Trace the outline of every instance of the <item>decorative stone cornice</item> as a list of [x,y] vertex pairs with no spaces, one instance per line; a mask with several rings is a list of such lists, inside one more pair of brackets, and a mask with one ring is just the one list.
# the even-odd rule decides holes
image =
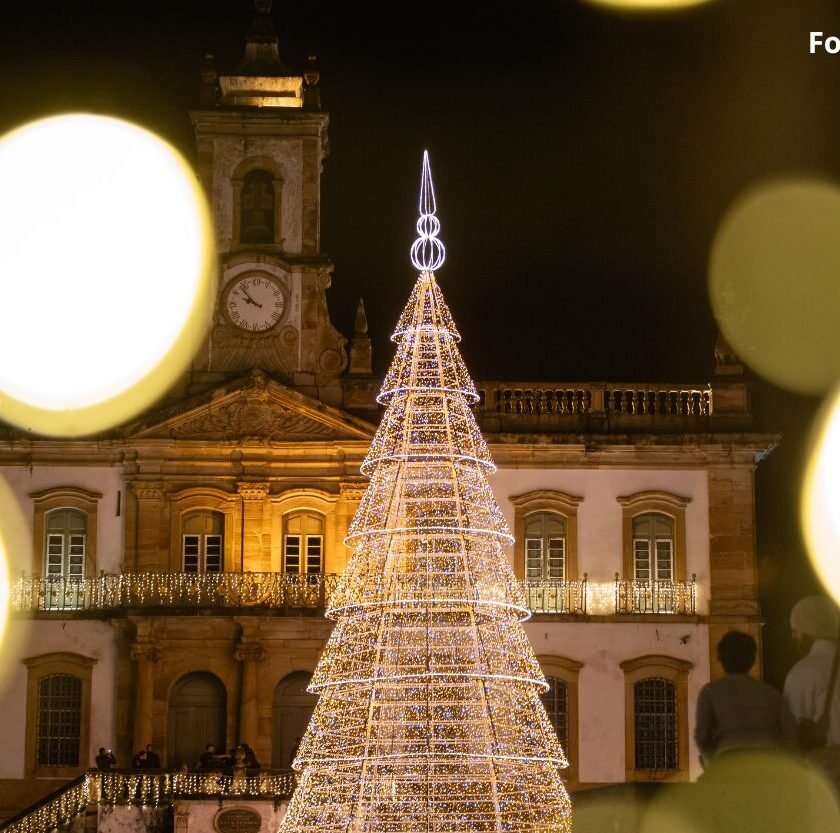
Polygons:
[[361,501],[362,498],[367,487],[366,484],[356,483],[345,483],[339,483],[340,497],[345,500],[352,501]]
[[145,499],[162,500],[165,494],[165,483],[162,481],[130,481],[133,490],[138,499]]
[[131,645],[130,654],[132,660],[138,662],[142,661],[153,662],[158,662],[160,659],[160,648],[156,643],[150,642],[138,642]]
[[270,484],[266,482],[239,482],[237,485],[237,490],[242,499],[248,501],[264,501],[268,496],[270,488]]
[[244,662],[261,662],[265,657],[265,649],[260,643],[239,643],[234,650],[234,657],[237,661]]

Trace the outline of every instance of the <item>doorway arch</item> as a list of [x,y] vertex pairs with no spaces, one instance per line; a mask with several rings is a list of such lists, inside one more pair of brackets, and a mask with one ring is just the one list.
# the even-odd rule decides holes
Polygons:
[[289,674],[280,681],[275,688],[273,699],[272,768],[288,768],[291,763],[292,753],[295,748],[297,738],[302,738],[319,697],[306,691],[312,676],[308,671],[296,671]]
[[225,687],[221,680],[210,672],[193,672],[183,676],[174,685],[170,694],[168,706],[168,717],[167,762],[171,766],[185,762],[191,767],[196,766],[208,743],[214,743],[221,752],[226,748],[226,719],[227,699]]

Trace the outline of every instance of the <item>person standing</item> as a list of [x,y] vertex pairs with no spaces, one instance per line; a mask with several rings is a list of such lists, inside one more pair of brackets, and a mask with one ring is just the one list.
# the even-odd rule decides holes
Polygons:
[[161,769],[161,763],[159,755],[153,750],[152,744],[146,744],[145,751],[146,755],[144,768],[153,769]]
[[695,737],[704,767],[721,755],[735,750],[794,747],[796,743],[796,723],[787,704],[781,694],[771,686],[750,676],[749,672],[755,662],[757,647],[754,638],[747,633],[732,630],[723,635],[717,646],[717,655],[726,672],[724,676],[708,683],[700,690],[697,703]]
[[[794,716],[800,724],[804,721],[817,722],[825,707],[837,645],[838,628],[840,619],[836,606],[827,597],[815,595],[806,597],[797,602],[791,610],[790,621],[793,638],[805,655],[790,669],[784,684],[784,694]],[[835,683],[828,714],[829,718],[826,739],[826,745],[840,745],[840,687]]]
[[117,765],[116,759],[111,750],[100,747],[98,751],[98,754],[95,759],[97,769],[101,771],[108,771]]

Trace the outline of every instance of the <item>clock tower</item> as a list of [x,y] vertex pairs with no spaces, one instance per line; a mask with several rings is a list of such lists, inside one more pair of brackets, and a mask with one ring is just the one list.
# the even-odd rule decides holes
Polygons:
[[191,113],[198,149],[198,173],[211,202],[219,261],[219,291],[211,334],[193,365],[191,387],[197,390],[259,367],[275,378],[336,406],[343,399],[340,377],[347,367],[346,340],[331,324],[326,301],[333,265],[320,251],[320,181],[323,159],[328,155],[328,115],[320,110],[317,68],[313,58],[303,74],[294,74],[282,61],[271,15],[271,0],[256,0],[256,11],[247,39],[243,57],[234,74],[218,75],[209,56],[202,74],[201,108]]

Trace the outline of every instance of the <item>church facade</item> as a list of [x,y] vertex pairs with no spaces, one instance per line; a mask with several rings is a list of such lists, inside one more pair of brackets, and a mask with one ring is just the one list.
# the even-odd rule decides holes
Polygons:
[[[10,552],[11,598],[0,712],[5,753],[0,760],[0,810],[7,814],[26,806],[92,765],[99,747],[112,748],[121,767],[149,742],[160,753],[163,766],[194,765],[208,742],[225,749],[247,741],[265,768],[286,769],[315,701],[305,689],[332,626],[322,613],[349,554],[342,542],[366,484],[358,469],[380,418],[363,306],[349,340],[332,325],[327,302],[333,264],[320,252],[320,181],[328,151],[328,115],[320,109],[316,66],[297,74],[283,66],[265,3],[261,6],[236,73],[203,72],[201,106],[191,114],[197,142],[198,174],[212,204],[221,277],[213,326],[187,377],[155,409],[102,436],[70,440],[43,439],[0,426],[0,473],[14,496],[26,527],[27,547]],[[693,704],[700,687],[718,673],[713,646],[733,626],[760,636],[754,519],[754,468],[778,440],[752,430],[749,391],[736,358],[720,350],[711,384],[577,383],[480,381],[476,415],[499,469],[490,482],[517,540],[508,553],[533,615],[525,626],[551,687],[543,700],[570,760],[571,790],[631,780],[688,780],[700,775],[693,739]]]

